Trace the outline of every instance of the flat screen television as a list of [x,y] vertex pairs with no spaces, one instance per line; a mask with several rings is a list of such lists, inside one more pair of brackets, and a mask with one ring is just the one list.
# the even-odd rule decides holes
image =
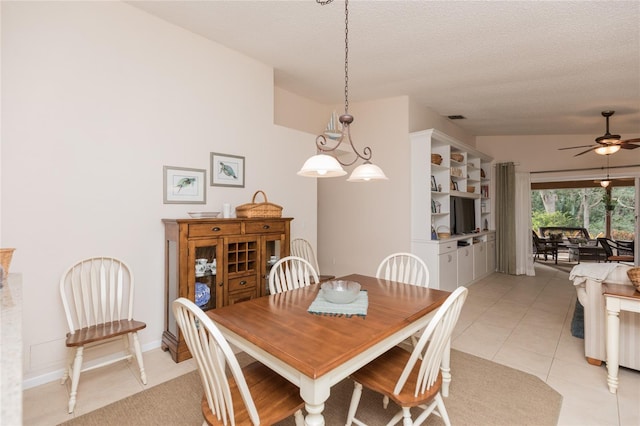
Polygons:
[[450,228],[452,234],[460,235],[475,232],[476,228],[475,217],[476,219],[475,204],[475,200],[470,198],[466,198],[454,196],[450,196]]

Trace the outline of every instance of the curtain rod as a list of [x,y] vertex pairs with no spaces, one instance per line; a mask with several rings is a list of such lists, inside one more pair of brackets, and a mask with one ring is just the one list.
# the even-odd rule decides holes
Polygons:
[[627,168],[640,167],[640,163],[635,165],[626,165],[616,166],[604,167],[606,166],[600,167],[583,168],[571,169],[548,170],[540,171],[531,171],[530,174],[550,173],[563,172],[586,171],[600,170],[613,169]]

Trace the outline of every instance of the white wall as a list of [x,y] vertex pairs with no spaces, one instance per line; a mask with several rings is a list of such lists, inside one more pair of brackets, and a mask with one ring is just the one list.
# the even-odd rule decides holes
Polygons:
[[[469,136],[447,119],[424,107],[418,107],[405,96],[360,103],[350,103],[350,112],[355,116],[351,131],[354,143],[359,150],[369,145],[373,152],[372,162],[382,168],[389,180],[364,183],[346,183],[346,178],[318,179],[318,238],[320,271],[324,274],[334,274],[338,276],[350,273],[375,274],[379,262],[390,253],[411,250],[410,154],[409,129],[422,130],[434,127],[440,129],[445,128],[463,140],[470,140]],[[362,164],[360,159],[355,165]],[[353,167],[347,169],[350,174]]]
[[[74,261],[93,255],[115,255],[128,261],[137,277],[135,316],[149,325],[140,335],[144,348],[158,347],[163,329],[164,254],[162,217],[186,217],[187,211],[218,211],[224,201],[236,205],[250,201],[255,190],[264,189],[270,201],[284,206],[283,216],[294,217],[291,234],[306,234],[316,239],[316,181],[295,176],[301,163],[314,152],[312,135],[274,125],[273,70],[262,64],[119,2],[2,2],[2,70],[1,246],[16,248],[11,270],[23,274],[25,379],[34,381],[63,367],[66,326],[58,292],[59,275]],[[164,205],[162,199],[162,165],[206,169],[209,178],[209,152],[246,156],[245,189],[206,187],[207,205]]]

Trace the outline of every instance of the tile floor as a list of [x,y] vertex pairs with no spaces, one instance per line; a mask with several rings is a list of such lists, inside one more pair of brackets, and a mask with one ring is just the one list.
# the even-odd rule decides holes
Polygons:
[[[609,393],[606,383],[606,368],[587,365],[583,355],[583,340],[571,337],[570,328],[576,294],[566,272],[538,263],[536,267],[536,277],[512,276],[494,274],[472,286],[454,335],[452,346],[456,349],[522,370],[537,376],[563,395],[563,403],[558,424],[564,426],[577,425],[640,426],[640,372],[621,368],[620,373],[620,385],[617,395]],[[67,388],[57,381],[24,391],[24,425],[54,425],[145,389],[138,380],[135,363],[130,366],[125,362],[83,374],[79,398],[74,415],[66,414]],[[144,353],[149,387],[185,373],[195,368],[191,360],[178,364],[173,363],[168,354],[158,349]]]

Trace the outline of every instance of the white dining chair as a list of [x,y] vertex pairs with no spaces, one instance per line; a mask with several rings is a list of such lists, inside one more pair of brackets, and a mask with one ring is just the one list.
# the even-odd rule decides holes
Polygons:
[[302,258],[294,256],[289,256],[281,259],[275,263],[271,269],[269,276],[269,286],[270,294],[275,294],[290,290],[307,286],[313,283],[315,284],[319,283],[318,274],[311,264],[306,260]]
[[[277,373],[257,361],[241,368],[232,349],[214,322],[193,302],[185,298],[179,298],[172,303],[173,313],[187,345],[196,362],[204,390],[201,407],[204,418],[203,425],[271,425],[294,415],[296,426],[301,426],[305,423],[301,410],[305,403],[300,396],[299,388]],[[227,375],[226,370],[231,372]]]
[[308,261],[312,266],[318,275],[319,277],[320,273],[319,266],[316,255],[310,242],[305,239],[301,238],[296,238],[291,241],[290,248],[290,255],[302,258]]
[[404,253],[393,253],[382,260],[379,265],[376,273],[376,277],[388,280],[400,282],[425,287],[429,287],[429,271],[425,263],[417,256],[411,253]]
[[[146,385],[147,380],[137,332],[145,328],[147,324],[133,319],[134,276],[125,262],[111,257],[94,257],[79,261],[67,269],[60,279],[59,286],[63,305],[69,329],[65,342],[69,352],[68,364],[62,378],[62,385],[71,377],[71,388],[68,404],[68,413],[73,413],[77,401],[78,387],[81,372],[112,364],[125,359],[129,361],[134,357],[130,350],[130,337],[133,342],[133,346],[140,373],[141,382]],[[106,361],[82,368],[86,351],[117,339],[122,339],[124,354],[115,358],[102,356]]]
[[[440,390],[442,385],[441,362],[454,328],[457,322],[468,291],[466,287],[458,287],[447,299],[438,310],[422,334],[412,353],[396,346],[355,372],[350,376],[354,381],[354,388],[346,422],[347,426],[353,423],[362,426],[366,425],[355,417],[364,387],[381,394],[394,401],[401,409],[387,424],[392,425],[402,420],[404,426],[421,425],[432,412],[440,416],[445,424],[449,426],[450,422]],[[411,408],[421,409],[415,420],[412,419]]]

